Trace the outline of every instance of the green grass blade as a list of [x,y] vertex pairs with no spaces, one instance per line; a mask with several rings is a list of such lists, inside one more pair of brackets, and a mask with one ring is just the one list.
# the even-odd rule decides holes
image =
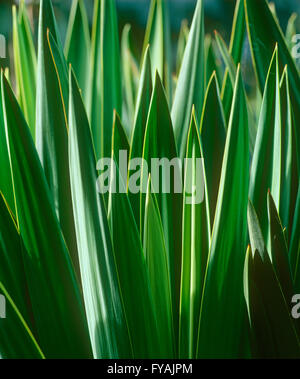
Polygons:
[[2,359],[44,359],[45,357],[33,335],[12,298],[11,298],[2,282],[0,280],[0,292],[6,299],[6,319],[0,319],[0,352]]
[[289,263],[288,252],[288,248],[283,227],[277,210],[272,196],[269,191],[268,196],[268,209],[270,228],[271,252],[272,261],[273,265],[284,295],[287,301],[293,297],[294,293],[292,278],[292,275]]
[[[112,143],[112,149],[114,154],[118,159],[119,155],[119,152],[123,150],[127,152],[127,161],[128,163],[130,148],[126,133],[119,116],[115,110],[114,112],[113,130]],[[124,184],[127,180],[127,175],[124,179],[123,177]]]
[[[172,291],[172,298],[174,310],[174,315],[178,314],[180,283],[181,250],[182,216],[182,193],[175,193],[175,188],[174,181],[182,178],[175,177],[178,162],[175,162],[175,168],[170,166],[170,183],[166,172],[159,173],[159,184],[152,171],[152,184],[156,186],[157,198],[161,216],[168,258],[169,271],[171,276],[170,280]],[[164,158],[170,161],[177,157],[176,147],[171,118],[165,93],[158,73],[156,73],[154,87],[149,112],[144,143],[143,157],[148,166],[148,171],[152,166],[152,159],[156,159],[163,163]],[[144,217],[144,207],[145,195],[141,194],[141,220],[143,223]],[[142,172],[141,185],[143,189],[146,186],[148,181],[148,175]],[[169,185],[169,193],[163,190]],[[142,234],[143,236],[143,225],[141,225]],[[177,321],[175,318],[175,323],[177,326]]]
[[298,189],[298,193],[295,208],[294,218],[293,222],[291,238],[289,249],[289,253],[290,263],[292,270],[295,288],[298,293],[300,290],[300,240],[299,236],[300,224],[300,183],[299,181]]
[[[245,17],[244,0],[237,0],[235,10],[233,23],[230,42],[229,49],[229,54],[232,58],[233,63],[236,65],[241,62],[243,46],[245,35],[246,25],[245,21]],[[227,65],[223,81],[222,90],[222,99],[224,106],[227,121],[229,120],[231,103],[232,99],[233,91],[233,86],[235,85],[230,82],[231,77],[230,72],[230,66]]]
[[157,323],[158,327],[158,332],[160,337],[162,353],[165,358],[174,358],[175,350],[174,330],[172,308],[171,284],[168,264],[168,260],[162,224],[159,210],[155,195],[151,193],[151,181],[149,178],[148,186],[145,209],[145,215],[144,236],[143,243],[145,256],[149,274],[150,285],[152,290],[154,306],[156,310]]
[[[251,246],[248,250],[245,263],[244,280],[245,296],[247,304],[251,330],[253,338],[253,353],[255,358],[299,358],[300,354],[299,341],[294,322],[291,317],[289,306],[290,299],[285,299],[284,295],[265,246],[262,231],[260,227],[257,215],[251,203],[249,203],[248,212],[248,222]],[[254,255],[251,251],[255,251]]]
[[115,110],[114,112],[113,130],[112,143],[112,154],[116,157],[120,171],[120,174],[125,185],[127,184],[128,170],[128,166],[130,150],[129,143],[127,138],[126,133],[122,124],[119,116]]
[[294,48],[293,36],[298,33],[297,32],[296,24],[298,16],[296,13],[293,13],[289,18],[286,30],[285,37],[289,50],[292,51],[293,46]]
[[154,78],[156,71],[158,71],[164,85],[169,103],[170,105],[172,102],[172,61],[171,40],[169,20],[169,3],[163,0],[151,0],[151,1],[144,41],[142,59],[149,44],[150,46],[150,50],[152,69],[152,77]]
[[[197,357],[202,358],[238,358],[242,353],[240,349],[240,344],[245,332],[245,312],[242,288],[244,257],[243,253],[246,249],[246,242],[247,230],[246,220],[248,192],[249,149],[248,132],[248,120],[245,93],[239,67],[238,69],[231,114],[225,147],[220,185],[207,269],[201,306]],[[246,349],[246,343],[242,348]]]
[[205,76],[204,64],[205,60],[204,47],[204,23],[203,0],[198,0],[183,59],[174,98],[172,109],[172,118],[174,129],[175,138],[179,156],[182,160],[186,154],[187,137],[190,123],[190,117],[193,105],[195,106],[196,116],[200,117],[202,110],[204,96]]
[[[278,57],[281,70],[287,64],[288,69],[290,84],[290,91],[291,99],[295,114],[296,124],[300,124],[300,77],[295,62],[290,53],[286,42],[277,20],[273,15],[266,0],[245,0],[246,21],[254,65],[261,92],[263,91],[268,73],[268,69],[266,62],[270,61],[273,53],[276,42],[278,45]],[[297,128],[296,135],[297,147],[300,146],[300,132]],[[298,170],[300,170],[300,156],[298,147]]]
[[223,60],[228,71],[229,77],[233,88],[234,86],[236,75],[236,65],[232,57],[228,48],[227,47],[225,42],[221,36],[216,30],[215,32],[215,36],[218,47]]
[[179,75],[182,62],[184,55],[185,49],[187,44],[189,33],[189,28],[187,20],[183,20],[181,26],[178,39],[177,51],[176,62],[176,74],[178,78],[178,74]]
[[222,167],[222,162],[225,145],[226,135],[226,125],[222,102],[221,103],[219,88],[215,72],[210,79],[206,93],[200,127],[201,138],[203,145],[203,153],[207,182],[207,189],[209,196],[210,218],[212,226],[214,219]]
[[230,41],[229,50],[235,64],[237,65],[241,60],[244,40],[245,38],[246,27],[245,16],[245,9],[243,0],[237,0],[235,10],[232,29]]
[[69,143],[69,155],[72,195],[80,263],[86,312],[94,354],[94,358],[120,358],[130,357],[130,348],[127,327],[122,305],[117,274],[114,259],[112,245],[104,203],[101,195],[97,193],[96,184],[97,179],[95,154],[89,124],[79,89],[73,74],[70,74],[70,94],[69,117],[70,126]]
[[188,189],[190,185],[199,186],[197,182],[197,174],[199,177],[199,167],[196,160],[202,158],[202,154],[199,134],[194,112],[193,111],[188,139],[187,154],[187,158],[193,160],[193,167],[190,166],[185,172],[185,184],[183,214],[183,227],[182,260],[180,310],[179,345],[179,354],[180,358],[196,358],[197,341],[201,301],[210,243],[210,230],[209,209],[207,195],[208,193],[206,184],[205,175],[203,175],[201,185],[205,185],[203,203],[188,204],[187,200],[192,195],[188,194]]
[[26,120],[29,124],[32,136],[35,136],[35,122],[36,92],[36,73],[37,61],[31,28],[28,17],[24,1],[21,2],[18,14],[15,6],[13,6],[13,34],[14,56],[17,90],[22,110],[23,110]]
[[227,47],[225,42],[218,32],[215,31],[215,36],[218,47],[222,58],[225,64],[226,68],[223,81],[223,85],[221,91],[221,97],[223,104],[226,121],[228,123],[230,115],[231,109],[232,99],[235,80],[236,74],[236,70],[237,70],[235,62],[234,62],[229,50]]
[[268,189],[270,189],[277,208],[279,208],[280,198],[281,164],[281,120],[280,97],[279,79],[278,52],[276,48],[272,59],[266,84],[258,127],[258,129],[253,157],[251,170],[249,196],[254,206],[257,210],[264,238],[269,248],[268,231],[267,198]]
[[222,83],[222,77],[223,73],[222,71],[221,62],[219,58],[217,58],[216,51],[216,44],[214,40],[212,39],[210,35],[206,35],[205,38],[205,88],[207,89],[208,86],[212,75],[215,71],[218,83]]
[[288,243],[290,240],[293,220],[297,195],[298,187],[297,151],[294,130],[295,132],[295,121],[293,115],[293,111],[290,97],[288,73],[287,68],[285,68],[281,81],[281,104],[282,126],[282,147],[281,178],[281,183],[280,214],[282,220],[283,226],[287,228]]
[[[88,106],[93,137],[97,158],[105,157],[109,157],[111,153],[111,145],[113,118],[113,110],[115,109],[122,117],[122,96],[121,73],[120,60],[119,41],[117,25],[117,20],[115,0],[96,0],[94,7],[94,16],[92,40],[91,75],[90,74],[89,85]],[[110,78],[114,78],[113,84]]]
[[48,358],[59,357],[67,357],[71,358],[80,357],[90,357],[90,345],[80,291],[68,251],[66,247],[56,215],[54,206],[43,171],[28,128],[18,104],[8,83],[2,73],[2,100],[11,167],[15,191],[18,225],[28,254],[25,254],[25,267],[39,344]]
[[87,93],[87,84],[90,65],[90,36],[88,19],[86,10],[84,0],[75,0],[72,4],[64,50],[67,61],[71,64],[83,94],[84,99]]
[[[1,165],[0,186],[0,190],[3,194],[7,202],[13,213],[15,213],[15,205],[14,192],[11,173],[9,157],[6,136],[4,120],[3,108],[2,101],[0,101],[0,159]],[[0,93],[2,93],[2,85],[0,81]]]
[[72,205],[68,159],[68,132],[67,117],[68,93],[68,83],[67,66],[63,56],[61,45],[58,38],[53,10],[50,0],[42,0],[40,7],[39,32],[39,39],[38,43],[39,47],[38,62],[37,87],[36,140],[37,149],[54,202],[56,212],[77,273],[79,275],[79,267]]
[[[152,84],[151,67],[149,46],[145,53],[144,58],[144,62],[142,68],[138,92],[137,99],[134,125],[131,143],[130,159],[139,158],[143,156],[143,149],[146,126],[152,94]],[[139,228],[141,224],[140,215],[140,194],[129,193],[129,197],[136,222]],[[129,166],[129,170],[133,169]]]
[[121,49],[122,70],[123,78],[123,92],[124,96],[123,111],[123,121],[126,128],[127,137],[131,138],[133,130],[133,125],[135,113],[135,108],[138,85],[139,76],[140,74],[132,52],[131,41],[132,38],[131,25],[127,23],[124,27],[122,34]]
[[7,205],[6,201],[0,192],[0,279],[14,300],[20,311],[28,324],[30,324],[29,314],[30,304],[26,304],[27,291],[28,291],[22,254],[23,256],[24,247],[21,238],[17,229],[16,221]]
[[[155,356],[162,357],[157,325],[156,316],[150,285],[149,276],[139,233],[126,192],[125,184],[123,182],[123,191],[112,193],[110,213],[110,222],[112,226],[112,235],[115,257],[125,311],[133,352],[133,357],[145,359]],[[120,179],[118,166],[116,164],[115,177],[117,184]]]

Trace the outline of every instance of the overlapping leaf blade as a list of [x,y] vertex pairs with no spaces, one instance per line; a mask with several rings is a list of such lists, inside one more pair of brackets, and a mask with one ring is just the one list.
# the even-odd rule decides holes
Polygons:
[[132,38],[131,25],[127,23],[124,28],[122,33],[121,50],[122,67],[123,93],[123,106],[122,110],[123,116],[123,121],[126,126],[126,130],[128,138],[131,138],[133,130],[134,125],[133,125],[135,113],[135,107],[138,87],[139,79],[139,70],[135,61],[132,50]]
[[30,324],[29,313],[30,305],[26,304],[27,293],[28,291],[23,259],[22,254],[23,256],[22,250],[23,248],[21,238],[17,229],[16,221],[10,211],[5,200],[1,193],[0,200],[0,263],[0,279],[3,284],[14,300],[18,308],[26,320],[28,324]]
[[62,56],[62,50],[58,35],[52,7],[50,0],[42,0],[40,8],[39,31],[39,41],[37,85],[36,130],[36,143],[37,149],[54,202],[56,212],[74,264],[79,275],[77,250],[70,185],[70,181],[68,159],[68,138],[66,106],[68,103],[68,85],[66,81],[67,75],[67,71],[66,64]]
[[[4,118],[2,101],[0,101],[0,159],[1,165],[0,186],[0,190],[6,199],[6,200],[13,212],[15,212],[15,205],[14,192],[11,173],[10,166],[8,150],[5,129]],[[0,81],[0,90],[2,94],[2,84]]]
[[13,31],[14,53],[14,58],[17,88],[20,104],[33,136],[35,136],[35,125],[36,83],[36,73],[37,61],[35,49],[33,41],[32,33],[25,5],[24,0],[22,0],[20,6],[18,14],[14,5],[13,10]]
[[150,285],[152,290],[154,306],[156,310],[158,331],[160,337],[162,353],[165,358],[174,358],[175,354],[175,345],[173,320],[172,301],[170,276],[169,271],[168,260],[160,214],[155,195],[151,193],[151,181],[149,178],[145,210],[144,240],[143,240],[144,252],[148,268]]
[[271,244],[271,253],[272,261],[273,265],[284,295],[287,300],[291,299],[294,294],[294,292],[291,271],[289,263],[288,254],[288,250],[286,238],[282,224],[272,196],[269,191],[268,196],[268,210],[270,227],[269,229]]
[[150,45],[150,50],[152,69],[152,77],[155,76],[156,71],[158,71],[164,85],[169,103],[172,104],[172,58],[171,35],[169,20],[169,9],[170,5],[169,2],[162,0],[151,0],[147,26],[146,29],[142,57],[143,57],[148,45]]
[[[196,356],[198,329],[199,325],[200,308],[210,243],[210,227],[208,197],[204,166],[202,166],[202,154],[197,125],[193,111],[188,139],[187,156],[191,163],[185,166],[185,183],[183,213],[183,228],[181,286],[180,309],[179,350],[179,356],[182,358],[195,358]],[[190,194],[190,188],[196,188],[197,194]]]
[[[242,52],[245,35],[246,25],[245,21],[245,17],[244,0],[237,0],[235,10],[233,23],[230,42],[229,49],[229,53],[232,58],[233,63],[236,65],[241,62]],[[231,83],[231,79],[229,73],[230,67],[227,65],[223,81],[222,90],[222,99],[224,106],[227,121],[229,120],[231,103],[232,99],[234,85]]]
[[[250,322],[251,332],[253,336],[253,352],[255,357],[260,358],[298,358],[300,353],[299,340],[294,322],[291,317],[288,304],[289,299],[285,299],[280,283],[277,277],[265,246],[262,231],[259,224],[258,218],[253,205],[249,202],[248,211],[248,222],[251,246],[248,250],[245,263],[244,280],[244,288]],[[251,251],[255,251],[254,255]]]
[[[270,61],[276,42],[278,45],[278,56],[281,69],[287,64],[290,83],[290,90],[292,105],[294,109],[296,123],[300,123],[300,77],[297,68],[289,50],[277,20],[273,15],[266,0],[244,0],[245,4],[246,21],[251,48],[253,57],[254,65],[261,91],[263,91],[268,73],[268,68],[265,62]],[[297,147],[300,143],[300,134],[297,128],[296,133]],[[298,169],[300,169],[300,155],[298,152]]]
[[[182,193],[176,193],[176,184],[181,184],[181,168],[178,164],[177,154],[171,118],[165,93],[158,72],[156,74],[153,92],[150,106],[145,135],[143,154],[143,159],[147,162],[148,170],[151,169],[152,179],[152,183],[156,190],[158,203],[160,211],[168,257],[168,261],[172,293],[172,297],[174,309],[174,314],[179,314],[175,310],[178,309],[180,278],[181,252],[181,237]],[[141,185],[142,193],[147,184],[148,178],[143,169],[141,181]],[[155,158],[163,167],[157,172],[152,171],[152,165]],[[141,194],[141,222],[143,222],[144,216],[144,207],[145,195]]]
[[0,280],[0,290],[6,301],[6,319],[0,319],[0,353],[2,359],[43,359],[45,357],[33,335],[17,307]]
[[182,160],[185,156],[186,152],[187,137],[189,128],[191,111],[193,105],[195,106],[196,116],[200,117],[204,98],[205,76],[204,64],[205,60],[204,47],[204,27],[203,0],[198,0],[183,59],[174,98],[172,109],[172,118],[176,143],[179,156]]
[[217,80],[216,74],[213,74],[209,82],[204,102],[200,128],[201,138],[203,145],[203,153],[207,182],[207,189],[209,196],[210,218],[211,226],[214,220],[216,206],[220,180],[221,176],[222,162],[225,145],[226,135],[226,123]]
[[65,244],[55,212],[54,206],[43,171],[28,128],[18,104],[8,83],[2,73],[2,102],[4,110],[4,116],[16,202],[18,226],[27,252],[24,257],[24,262],[39,344],[47,357],[67,357],[71,358],[80,357],[90,357],[90,345],[80,291],[68,251]]
[[[133,354],[133,358],[141,358],[162,357],[157,325],[156,317],[150,284],[149,277],[139,232],[136,224],[134,218],[127,194],[125,185],[123,182],[123,191],[112,193],[111,205],[109,214],[112,231],[112,237],[117,268],[126,317],[128,323],[130,338],[132,344]],[[112,180],[120,181],[119,171],[117,165],[115,171],[116,177]]]
[[[243,253],[246,249],[246,240],[247,230],[245,221],[247,208],[248,188],[249,153],[248,130],[247,124],[248,120],[245,94],[239,67],[238,70],[232,108],[224,154],[221,179],[207,269],[201,306],[197,357],[202,358],[222,358],[237,357],[241,354],[240,343],[245,332],[245,310],[242,290],[244,257]],[[243,348],[247,351],[247,343]]]
[[88,77],[90,65],[90,36],[88,19],[84,2],[84,0],[74,0],[72,5],[67,33],[64,50],[67,61],[72,65],[74,71],[81,89],[85,98],[87,90]]
[[272,59],[266,84],[260,116],[255,146],[252,162],[250,181],[249,196],[254,206],[257,211],[265,241],[268,241],[268,232],[267,195],[269,188],[273,197],[277,208],[279,208],[280,197],[281,165],[281,119],[280,96],[279,78],[278,53],[276,48]]
[[[109,157],[111,152],[111,144],[113,117],[114,108],[122,117],[122,98],[121,75],[120,60],[119,41],[117,25],[117,20],[115,0],[96,0],[94,4],[94,17],[92,39],[92,46],[91,69],[89,83],[88,106],[91,126],[96,153],[97,158],[105,157]],[[113,86],[110,79],[113,78]]]
[[96,184],[97,179],[95,154],[89,126],[82,99],[74,75],[70,73],[70,93],[69,116],[70,127],[69,144],[69,155],[72,195],[80,264],[85,305],[94,355],[97,358],[119,358],[130,357],[130,348],[127,327],[122,304],[109,229],[103,198],[97,193]]
[[[148,47],[144,55],[144,62],[142,68],[138,92],[136,105],[134,125],[131,143],[130,158],[131,160],[142,157],[143,153],[144,138],[149,110],[152,94],[152,82],[151,69],[150,52]],[[134,194],[130,191],[129,197],[136,222],[139,228],[141,224],[140,215],[140,194]],[[131,170],[133,166],[129,166],[129,170]]]
[[287,240],[290,241],[292,230],[292,225],[295,209],[298,186],[298,177],[299,179],[297,164],[297,150],[294,132],[295,128],[295,120],[293,116],[293,112],[290,97],[288,74],[287,67],[286,67],[283,74],[280,87],[281,97],[282,136],[281,141],[282,145],[281,174],[281,185],[280,208],[279,208],[283,226],[287,228]]

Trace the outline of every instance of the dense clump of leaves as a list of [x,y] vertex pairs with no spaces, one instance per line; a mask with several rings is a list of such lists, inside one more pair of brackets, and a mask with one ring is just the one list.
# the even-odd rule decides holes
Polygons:
[[[135,57],[130,26],[126,24],[119,44],[115,0],[95,0],[93,27],[90,33],[84,0],[73,0],[65,48],[60,39],[51,0],[40,0],[38,44],[36,49],[25,3],[13,8],[14,67],[15,87],[10,86],[8,71],[1,72],[0,93],[0,291],[6,298],[7,318],[0,320],[0,356],[4,358],[289,358],[300,357],[300,327],[291,316],[291,299],[300,288],[300,188],[299,183],[300,131],[300,74],[291,53],[291,39],[295,16],[290,19],[286,38],[266,0],[237,0],[229,47],[217,32],[213,36],[205,35],[203,0],[198,0],[191,26],[184,22],[179,37],[176,62],[172,62],[168,0],[152,0],[143,48],[139,57]],[[204,159],[204,201],[200,204],[187,204],[186,193],[154,194],[151,190],[151,177],[141,176],[141,186],[146,186],[147,193],[126,193],[128,177],[124,177],[117,167],[115,178],[125,189],[105,197],[97,192],[97,158],[113,157],[117,162],[120,150],[128,150],[128,158],[177,158]],[[256,77],[255,95],[246,92],[243,78],[242,53],[247,31],[249,38]],[[189,184],[183,170],[184,189]]]

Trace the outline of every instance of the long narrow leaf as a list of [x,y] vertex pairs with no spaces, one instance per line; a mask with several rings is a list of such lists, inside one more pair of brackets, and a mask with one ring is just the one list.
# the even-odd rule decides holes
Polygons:
[[25,267],[39,343],[47,358],[60,357],[90,357],[90,346],[85,317],[79,287],[70,258],[55,212],[53,201],[36,151],[26,122],[10,87],[2,73],[2,100],[4,111],[5,126],[8,143],[13,183],[15,189],[17,220],[27,253],[25,257]]

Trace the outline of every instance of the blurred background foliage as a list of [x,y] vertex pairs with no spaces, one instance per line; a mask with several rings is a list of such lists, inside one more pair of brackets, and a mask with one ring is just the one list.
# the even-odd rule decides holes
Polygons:
[[[150,0],[116,0],[117,5],[120,36],[125,25],[129,23],[132,27],[132,35],[134,39],[133,47],[136,53],[142,50],[144,35],[149,10]],[[230,36],[233,16],[235,4],[235,0],[204,0],[205,10],[205,32],[213,35],[214,30],[217,30],[228,44]],[[197,0],[165,0],[169,3],[170,9],[170,23],[171,27],[173,44],[174,70],[178,36],[182,22],[185,20],[190,24],[195,6]],[[9,53],[7,59],[0,59],[0,65],[3,67],[7,66],[12,67],[9,63],[9,57],[12,57],[12,4],[19,4],[19,0],[0,0],[0,33],[4,35],[8,42],[8,49]],[[288,20],[292,13],[296,13],[300,15],[300,0],[273,0],[281,27],[285,32]],[[68,24],[68,18],[72,0],[52,0],[54,7],[56,16],[62,39],[64,41]],[[248,44],[246,43],[243,57],[244,61],[243,69],[246,86],[250,88],[253,81],[250,52]],[[37,29],[39,5],[39,0],[26,0],[28,7],[34,33],[35,42],[37,42]],[[88,13],[90,25],[92,24],[94,0],[85,0],[86,6]],[[300,31],[300,16],[297,23]],[[11,76],[14,83],[14,75],[12,71]],[[140,56],[136,56],[138,61]]]

